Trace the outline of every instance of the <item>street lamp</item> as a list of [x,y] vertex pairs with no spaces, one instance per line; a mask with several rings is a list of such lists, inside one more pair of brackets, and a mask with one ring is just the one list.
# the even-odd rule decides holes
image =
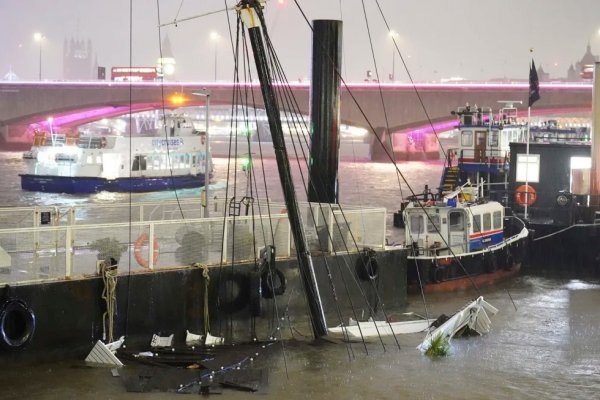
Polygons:
[[198,96],[202,96],[206,98],[205,111],[205,160],[204,183],[205,205],[205,217],[209,217],[209,190],[210,168],[210,158],[209,135],[209,118],[210,96],[210,91],[206,89],[202,89],[200,90],[192,91],[192,94]]
[[213,31],[210,34],[210,38],[211,40],[214,44],[214,80],[217,81],[217,45],[220,38],[220,36],[217,32]]
[[39,45],[39,73],[38,77],[41,82],[42,79],[42,44],[45,38],[46,37],[42,34],[38,32],[37,32],[35,33],[34,34],[34,39]]
[[390,75],[390,80],[393,82],[395,79],[395,50],[396,44],[395,40],[399,37],[399,35],[396,31],[392,30],[390,30],[388,34],[392,41],[392,71]]

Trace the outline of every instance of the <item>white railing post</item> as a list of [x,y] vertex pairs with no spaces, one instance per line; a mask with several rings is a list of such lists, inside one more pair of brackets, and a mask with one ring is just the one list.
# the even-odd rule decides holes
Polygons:
[[[67,226],[65,233],[65,276],[69,278],[72,274],[73,262],[73,253],[72,230],[72,226]],[[59,253],[55,253],[56,255]]]
[[154,224],[150,222],[149,227],[149,231],[148,246],[149,250],[148,259],[148,266],[149,270],[153,270],[154,268],[154,247],[155,233]]
[[228,215],[225,219],[225,223],[223,227],[223,234],[222,253],[222,257],[221,262],[225,263],[227,258],[228,238],[228,229],[230,218]]

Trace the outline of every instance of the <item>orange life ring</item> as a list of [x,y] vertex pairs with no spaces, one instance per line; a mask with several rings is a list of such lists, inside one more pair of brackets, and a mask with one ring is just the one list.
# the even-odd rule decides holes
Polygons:
[[[144,245],[144,243],[148,241],[148,237],[146,233],[142,233],[135,242],[134,247],[134,255],[137,262],[140,266],[144,268],[148,268],[149,264],[148,260],[146,260],[142,254],[142,248]],[[160,251],[159,246],[159,242],[154,238],[153,245],[153,265],[155,265],[159,258]]]
[[537,199],[537,194],[535,188],[529,185],[523,185],[519,186],[516,190],[515,195],[515,202],[521,206],[525,206],[526,202],[528,206],[533,205]]

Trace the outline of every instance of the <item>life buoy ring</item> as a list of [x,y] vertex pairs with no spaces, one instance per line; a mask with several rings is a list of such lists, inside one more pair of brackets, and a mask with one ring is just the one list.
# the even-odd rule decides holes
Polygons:
[[262,297],[270,299],[277,295],[281,295],[285,293],[287,282],[286,278],[284,274],[280,269],[276,268],[272,268],[264,272],[261,277],[262,283]]
[[[137,262],[141,267],[145,268],[149,268],[149,262],[142,254],[142,248],[144,245],[144,243],[148,241],[148,237],[146,233],[142,233],[135,242],[134,247],[134,255]],[[153,245],[153,256],[152,258],[154,266],[156,264],[159,258],[160,253],[159,242],[154,238]]]
[[31,341],[35,332],[36,324],[35,315],[25,302],[19,299],[8,299],[2,306],[0,310],[0,344],[5,348],[9,350],[16,351],[21,349],[28,345]]
[[357,275],[360,280],[365,281],[370,281],[378,279],[378,272],[379,266],[376,257],[376,252],[371,249],[364,249],[361,253],[355,264],[355,270]]
[[521,206],[525,206],[526,203],[529,206],[533,205],[537,199],[537,194],[535,188],[532,186],[523,184],[518,187],[515,192],[515,202]]

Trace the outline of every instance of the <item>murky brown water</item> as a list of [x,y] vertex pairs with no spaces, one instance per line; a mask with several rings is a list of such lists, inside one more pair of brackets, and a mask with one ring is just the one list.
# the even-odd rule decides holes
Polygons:
[[[531,277],[521,277],[504,287],[497,287],[484,293],[485,298],[501,311],[493,318],[492,332],[485,336],[453,340],[450,357],[432,360],[414,349],[423,338],[423,334],[399,335],[400,350],[393,341],[388,341],[385,351],[380,343],[368,344],[368,355],[361,343],[352,345],[353,356],[349,356],[349,349],[345,344],[317,343],[296,340],[285,343],[285,350],[278,346],[266,360],[257,359],[256,365],[269,365],[269,384],[256,394],[226,390],[220,398],[237,399],[255,397],[269,399],[546,399],[596,399],[600,384],[600,295],[600,285],[573,280]],[[80,360],[62,363],[14,369],[4,367],[0,379],[0,399],[139,399],[175,399],[182,395],[172,393],[127,393],[120,378],[112,377],[109,369],[84,367]],[[430,314],[451,313],[474,297],[475,293],[430,296],[426,299]],[[411,297],[410,311],[423,312],[423,305],[419,297]],[[516,311],[507,290],[515,301]]]
[[[378,343],[369,344],[367,350],[360,344],[311,343],[306,340],[295,340],[285,343],[285,350],[278,346],[269,357],[255,360],[257,365],[268,366],[270,382],[260,394],[251,394],[229,390],[218,398],[237,399],[255,397],[271,399],[589,399],[598,397],[600,384],[600,284],[560,278],[522,276],[502,286],[483,290],[484,298],[501,310],[493,319],[492,332],[486,336],[454,340],[450,357],[433,360],[423,355],[415,348],[423,338],[422,334],[398,336],[399,348],[392,339],[385,347]],[[110,370],[85,367],[80,360],[18,368],[0,364],[0,399],[169,399],[182,397],[174,393],[126,393],[122,380],[111,376]],[[391,239],[395,239],[397,232],[392,230],[391,213],[400,206],[400,194],[397,177],[391,165],[371,163],[342,163],[340,173],[342,202],[383,206],[389,210],[388,225]],[[4,203],[10,205],[26,205],[89,201],[98,202],[119,200],[119,195],[99,195],[92,198],[24,193],[18,190],[18,180],[6,178],[5,186],[12,189],[4,192]],[[413,162],[402,164],[400,168],[416,191],[422,190],[423,185],[437,186],[441,169],[440,162]],[[475,291],[455,294],[429,295],[426,300],[429,315],[451,314],[476,296]],[[269,187],[279,187],[274,159],[267,162]],[[17,172],[21,165],[16,157],[4,156],[2,166]],[[424,312],[424,306],[420,297],[411,297],[407,311]],[[225,160],[217,160],[217,179],[225,179]],[[136,195],[136,200],[156,200],[167,194]],[[185,196],[198,196],[197,191],[183,191]],[[275,199],[281,195],[274,189],[268,194]],[[311,332],[305,327],[296,327],[301,334]]]

